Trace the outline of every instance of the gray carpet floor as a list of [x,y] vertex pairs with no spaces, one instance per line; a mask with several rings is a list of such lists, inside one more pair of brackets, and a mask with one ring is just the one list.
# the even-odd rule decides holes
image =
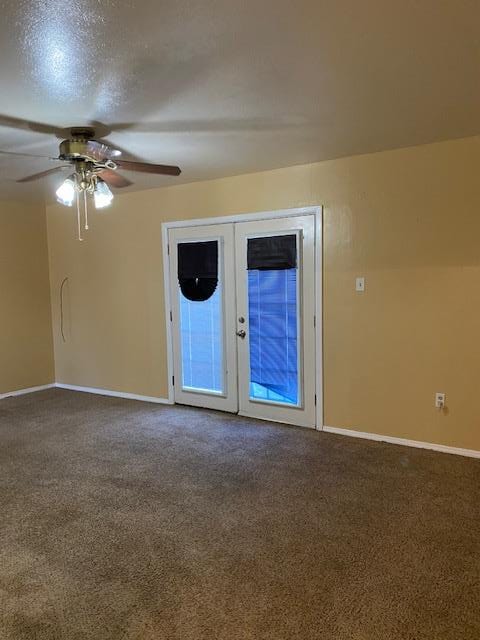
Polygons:
[[162,406],[55,390],[0,402],[0,639],[5,640],[204,640],[425,640],[478,640],[480,636],[480,461],[249,420],[210,411]]

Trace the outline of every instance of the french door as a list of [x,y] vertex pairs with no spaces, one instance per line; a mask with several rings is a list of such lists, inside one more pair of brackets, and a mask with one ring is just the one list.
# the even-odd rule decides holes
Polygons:
[[168,231],[175,402],[227,411],[258,418],[311,427],[315,426],[316,349],[315,340],[315,217],[310,215],[243,222],[173,228]]

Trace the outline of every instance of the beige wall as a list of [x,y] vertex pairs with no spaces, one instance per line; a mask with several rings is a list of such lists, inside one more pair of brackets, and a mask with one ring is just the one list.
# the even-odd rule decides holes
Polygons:
[[54,379],[54,370],[52,336],[45,209],[43,205],[32,205],[0,201],[0,395],[12,391],[52,383]]
[[[322,163],[118,196],[109,212],[92,214],[89,238],[83,243],[76,242],[73,211],[52,205],[48,210],[48,222],[57,380],[67,383],[163,397],[167,394],[161,238],[161,222],[319,204],[325,204],[324,261],[325,265],[324,330],[325,425],[336,426],[480,450],[480,413],[477,402],[480,374],[480,137],[330,161]],[[64,276],[70,277],[66,300],[67,343],[63,344],[59,336],[59,285]],[[439,413],[433,405],[435,390],[447,393],[448,410]],[[366,293],[360,296],[354,292],[354,278],[359,275],[366,276]]]

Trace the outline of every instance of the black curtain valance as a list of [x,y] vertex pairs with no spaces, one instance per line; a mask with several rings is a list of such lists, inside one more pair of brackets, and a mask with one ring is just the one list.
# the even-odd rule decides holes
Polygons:
[[218,241],[208,241],[206,242],[190,242],[178,244],[178,274],[179,278],[218,278]]
[[247,268],[250,270],[277,270],[295,268],[297,263],[296,235],[283,235],[254,238],[248,239],[247,258]]
[[184,296],[188,299],[194,301],[204,301],[209,299],[215,291],[218,283],[218,241],[208,241],[206,242],[190,242],[178,244],[178,279],[181,290]]

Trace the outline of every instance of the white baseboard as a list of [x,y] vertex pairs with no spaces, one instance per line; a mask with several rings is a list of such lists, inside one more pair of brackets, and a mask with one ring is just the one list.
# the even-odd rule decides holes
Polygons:
[[5,393],[0,394],[0,400],[11,397],[14,397],[28,394],[53,388],[57,385],[53,383],[50,384],[26,388],[12,391]]
[[[328,426],[323,426],[323,431],[329,433],[357,438],[389,443],[398,445],[431,450],[439,452],[480,459],[480,451],[455,447],[446,445],[424,442],[397,437]],[[159,404],[174,404],[169,399],[114,391],[110,390],[79,386],[60,383],[52,383],[50,384],[16,390],[0,394],[0,400],[12,397],[20,396],[50,389],[55,388],[106,396]]]
[[164,398],[147,396],[129,393],[113,391],[111,390],[86,387],[61,383],[57,382],[54,386],[61,389],[88,393],[93,394],[120,398],[140,401],[159,404],[172,404],[168,399]]
[[324,426],[323,431],[330,433],[352,437],[377,441],[417,448],[427,449],[439,452],[475,458],[480,458],[480,451],[476,450],[466,449],[450,446],[413,440],[391,436],[334,427]]

